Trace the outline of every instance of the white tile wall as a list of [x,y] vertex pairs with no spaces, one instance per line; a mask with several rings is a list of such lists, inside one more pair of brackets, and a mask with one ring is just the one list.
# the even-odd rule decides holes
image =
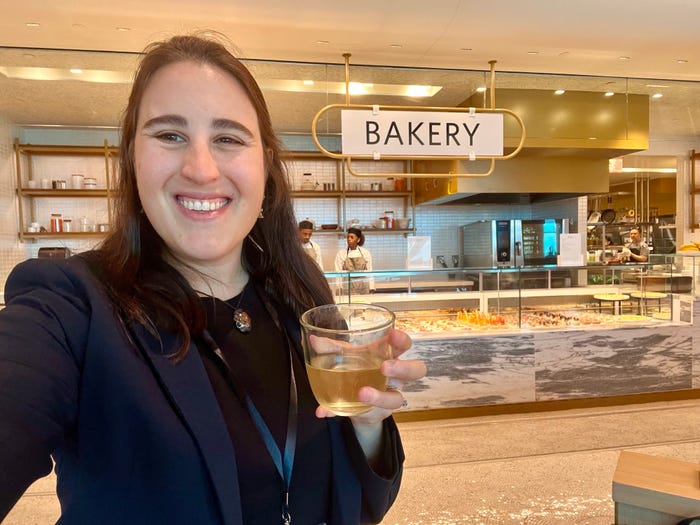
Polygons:
[[[528,218],[570,218],[573,229],[580,219],[579,204],[577,198],[532,205],[450,205],[436,206],[424,205],[415,208],[415,215],[404,204],[404,198],[379,196],[374,198],[349,199],[338,218],[337,200],[332,198],[295,198],[295,212],[298,220],[308,218],[314,221],[318,228],[321,224],[342,224],[356,218],[364,225],[369,225],[388,210],[394,211],[395,217],[410,217],[415,220],[416,235],[430,236],[433,256],[444,255],[451,261],[451,255],[459,254],[460,235],[458,227],[478,220]],[[407,250],[407,241],[404,235],[386,234],[371,231],[366,237],[366,247],[373,252],[374,269],[404,269]],[[321,159],[308,161],[294,161],[288,168],[293,187],[298,190],[304,172],[308,172],[321,183],[334,181],[337,162]],[[321,246],[325,270],[331,270],[336,252],[346,248],[344,235],[317,232],[313,238]],[[371,173],[380,171],[388,173],[403,173],[403,164],[399,162],[383,162],[362,161],[353,163],[353,168],[356,172]],[[361,182],[386,182],[386,177],[360,178],[345,174],[346,185]]]

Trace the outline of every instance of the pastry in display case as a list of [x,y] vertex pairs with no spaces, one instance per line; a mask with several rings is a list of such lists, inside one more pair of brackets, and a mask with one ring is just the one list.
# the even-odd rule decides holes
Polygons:
[[[689,291],[686,281],[691,275],[680,275],[677,261],[654,260],[650,263],[609,267],[591,266],[570,267],[486,268],[459,268],[455,279],[455,269],[376,271],[370,273],[376,282],[377,294],[337,296],[336,301],[368,302],[384,305],[396,313],[396,326],[415,337],[468,337],[474,335],[579,329],[605,329],[638,325],[648,327],[672,321],[672,295],[678,292],[679,279],[683,279],[683,291]],[[464,281],[496,283],[496,288],[473,286],[461,288],[456,282]],[[336,279],[350,279],[360,274],[342,273],[325,274]],[[557,274],[557,280],[548,276]]]

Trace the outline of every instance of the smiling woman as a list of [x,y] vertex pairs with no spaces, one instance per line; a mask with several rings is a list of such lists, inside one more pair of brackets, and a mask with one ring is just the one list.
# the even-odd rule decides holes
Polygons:
[[[339,418],[317,403],[310,388],[300,346],[299,316],[304,310],[334,301],[326,279],[300,246],[281,151],[262,93],[247,68],[215,39],[183,35],[149,46],[138,68],[123,118],[114,227],[97,249],[59,261],[30,259],[15,267],[7,282],[7,307],[0,312],[0,504],[0,521],[31,482],[49,472],[54,457],[64,523],[290,523],[364,523],[380,521],[397,496],[404,456],[392,412],[400,408],[404,397],[398,391],[361,386],[356,395],[371,410],[351,418]],[[406,333],[393,330],[388,337],[394,356],[381,363],[380,373],[399,384],[425,376],[424,363],[396,358],[412,345]]]

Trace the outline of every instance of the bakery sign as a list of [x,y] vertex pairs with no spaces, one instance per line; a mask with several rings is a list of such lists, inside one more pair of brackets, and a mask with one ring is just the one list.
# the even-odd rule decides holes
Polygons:
[[375,107],[367,110],[345,109],[341,111],[342,155],[369,155],[375,157],[387,156],[420,157],[462,156],[471,158],[480,157],[503,157],[504,141],[504,124],[503,113],[491,112],[476,112],[473,108],[462,111],[433,111],[379,110]]

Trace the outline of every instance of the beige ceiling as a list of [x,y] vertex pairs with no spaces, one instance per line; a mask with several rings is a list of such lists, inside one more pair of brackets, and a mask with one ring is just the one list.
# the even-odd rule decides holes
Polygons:
[[[0,0],[4,5],[0,21],[0,113],[20,125],[116,126],[129,88],[128,83],[100,84],[76,80],[44,81],[11,79],[2,74],[2,68],[24,66],[61,68],[76,67],[125,72],[132,71],[139,52],[147,42],[177,33],[207,28],[225,33],[247,59],[257,79],[314,79],[319,83],[344,80],[342,53],[351,52],[351,81],[442,85],[441,91],[429,100],[381,96],[368,101],[356,96],[352,102],[380,104],[452,106],[471,96],[477,86],[486,84],[488,60],[497,59],[496,87],[646,93],[663,92],[664,98],[651,102],[651,138],[696,137],[700,132],[700,44],[696,28],[700,15],[700,1],[694,0],[495,0],[490,2],[465,0],[393,0],[342,2],[337,1],[227,0],[146,0],[46,2]],[[289,132],[308,132],[313,115],[325,104],[343,102],[345,97],[322,93],[304,94],[266,90],[266,95],[277,130]],[[333,114],[318,127],[322,131],[337,132]]]

